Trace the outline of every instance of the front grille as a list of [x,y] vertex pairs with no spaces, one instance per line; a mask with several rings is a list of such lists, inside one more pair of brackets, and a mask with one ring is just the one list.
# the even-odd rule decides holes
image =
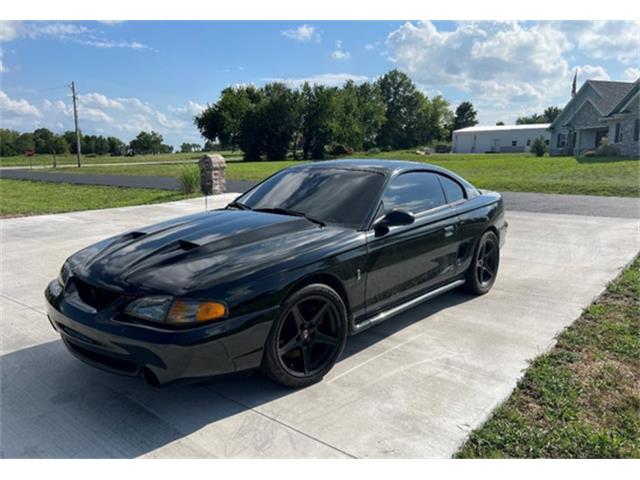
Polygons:
[[94,286],[75,277],[74,281],[79,295],[82,301],[88,305],[89,305],[97,310],[101,310],[107,307],[120,297],[120,294],[112,291]]

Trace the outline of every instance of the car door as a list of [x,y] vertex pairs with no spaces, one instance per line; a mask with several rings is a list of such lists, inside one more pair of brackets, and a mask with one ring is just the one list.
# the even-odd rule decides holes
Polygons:
[[367,315],[374,314],[388,306],[400,302],[447,281],[456,275],[456,261],[457,249],[455,240],[458,219],[454,209],[448,204],[440,181],[435,173],[426,171],[414,171],[404,173],[392,179],[385,189],[379,209],[378,217],[394,209],[406,210],[415,216],[415,222],[409,225],[390,227],[386,233],[381,234],[372,229],[367,232],[368,253],[366,267],[366,285]]

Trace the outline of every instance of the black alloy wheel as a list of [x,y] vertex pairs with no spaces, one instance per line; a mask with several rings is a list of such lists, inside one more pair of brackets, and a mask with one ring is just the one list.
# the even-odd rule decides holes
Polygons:
[[340,296],[332,289],[324,285],[314,284],[303,288],[290,297],[283,306],[282,312],[275,324],[268,339],[263,367],[268,376],[278,383],[292,387],[302,387],[319,381],[332,368],[344,347],[347,334],[346,309]]
[[481,295],[487,293],[492,287],[496,279],[498,271],[500,259],[499,242],[495,233],[490,230],[484,233],[479,242],[473,257],[472,262],[466,274],[466,282],[463,288],[472,293]]

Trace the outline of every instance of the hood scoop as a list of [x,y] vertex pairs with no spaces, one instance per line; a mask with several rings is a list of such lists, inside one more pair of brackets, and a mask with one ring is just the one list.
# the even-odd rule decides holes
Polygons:
[[187,251],[194,249],[199,247],[200,245],[196,243],[181,239],[182,240],[178,240],[178,244],[181,249]]

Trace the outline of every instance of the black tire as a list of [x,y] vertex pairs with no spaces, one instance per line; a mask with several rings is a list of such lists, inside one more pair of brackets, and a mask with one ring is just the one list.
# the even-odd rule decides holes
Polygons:
[[500,253],[499,240],[495,233],[491,231],[487,231],[482,236],[479,241],[474,253],[471,264],[468,269],[465,276],[466,284],[462,287],[467,292],[478,295],[483,295],[489,292],[495,282],[498,273],[500,258]]
[[295,292],[286,299],[266,341],[262,370],[272,381],[288,387],[300,388],[319,382],[332,368],[342,352],[346,342],[348,330],[348,317],[346,307],[341,297],[331,288],[323,284],[311,284]]

